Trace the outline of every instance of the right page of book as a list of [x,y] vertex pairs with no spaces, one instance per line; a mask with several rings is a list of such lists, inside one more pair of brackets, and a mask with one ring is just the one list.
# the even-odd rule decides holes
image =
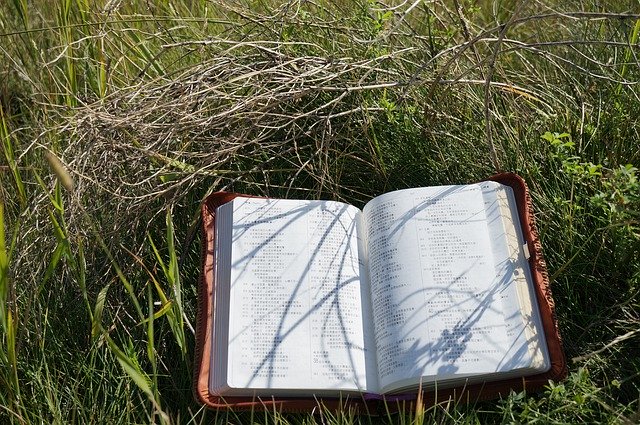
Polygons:
[[[496,183],[408,189],[382,195],[369,202],[364,209],[380,388],[381,392],[403,391],[419,385],[429,387],[437,384],[443,387],[473,382],[478,377],[488,380],[501,378],[516,374],[528,374],[546,366],[534,347],[540,347],[540,328],[531,317],[532,303],[523,264],[524,257],[514,230],[510,236],[506,229],[514,224],[503,219],[503,215],[511,214],[505,187]],[[528,299],[523,312],[522,298]],[[514,279],[516,271],[523,279]]]

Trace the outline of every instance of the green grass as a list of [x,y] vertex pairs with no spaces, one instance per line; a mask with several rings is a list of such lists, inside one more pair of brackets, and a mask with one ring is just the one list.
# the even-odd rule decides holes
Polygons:
[[[62,0],[33,2],[10,0],[0,6],[0,422],[196,423],[223,422],[332,423],[637,422],[640,418],[640,186],[640,60],[640,8],[635,1],[602,2],[439,1],[384,4],[373,1],[233,1],[178,0],[167,2]],[[375,195],[398,188],[476,181],[498,170],[516,171],[528,181],[534,200],[570,370],[569,378],[537,394],[512,394],[503,400],[467,405],[437,405],[374,418],[324,412],[320,416],[267,413],[219,413],[206,411],[194,402],[191,391],[196,282],[199,268],[198,205],[213,190],[232,190],[268,196],[344,200],[359,206]]]

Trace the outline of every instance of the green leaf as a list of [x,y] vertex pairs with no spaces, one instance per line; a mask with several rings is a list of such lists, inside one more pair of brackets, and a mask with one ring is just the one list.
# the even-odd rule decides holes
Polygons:
[[172,309],[173,305],[174,304],[170,301],[169,301],[163,305],[158,311],[153,314],[153,319],[157,319],[165,314]]
[[9,281],[9,268],[8,270],[9,257],[6,249],[4,227],[4,204],[2,198],[0,198],[0,326],[6,329],[6,311]]
[[126,355],[115,343],[108,334],[104,334],[105,338],[110,349],[115,356],[124,371],[144,393],[148,395],[150,399],[154,399],[153,393],[150,384],[150,380],[147,374],[142,371],[138,363]]
[[110,284],[107,284],[99,293],[96,302],[93,315],[92,324],[92,338],[96,338],[101,332],[102,328],[101,321],[106,297]]
[[14,180],[20,202],[22,209],[26,208],[27,197],[24,184],[15,159],[11,137],[5,117],[5,113],[0,102],[0,137],[4,154],[6,160]]

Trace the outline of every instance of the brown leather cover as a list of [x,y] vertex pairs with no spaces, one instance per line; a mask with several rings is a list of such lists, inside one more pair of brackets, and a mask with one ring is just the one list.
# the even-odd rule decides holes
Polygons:
[[395,410],[414,409],[417,402],[423,403],[427,406],[447,400],[474,402],[506,395],[511,391],[534,391],[542,389],[549,381],[559,381],[567,376],[567,366],[554,308],[546,265],[542,253],[542,249],[535,223],[533,207],[526,184],[520,176],[512,173],[502,173],[487,178],[513,188],[525,240],[528,244],[531,255],[529,261],[552,366],[547,372],[530,376],[470,385],[438,391],[387,396],[364,394],[360,397],[342,398],[317,398],[311,395],[306,398],[278,397],[267,398],[239,397],[223,397],[211,395],[208,388],[211,350],[212,320],[215,303],[213,299],[214,281],[215,212],[217,207],[239,196],[247,196],[234,193],[223,192],[213,193],[202,204],[202,223],[203,229],[201,274],[198,284],[198,301],[194,377],[194,391],[196,399],[207,407],[218,409],[247,410],[264,410],[290,412],[313,412],[322,407],[332,410],[351,409],[361,413],[376,414],[383,400],[387,403],[385,410]]

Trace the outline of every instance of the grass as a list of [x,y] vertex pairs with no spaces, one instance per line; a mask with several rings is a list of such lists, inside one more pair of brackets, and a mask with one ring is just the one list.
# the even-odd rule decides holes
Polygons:
[[[0,4],[0,403],[0,421],[9,423],[128,422],[192,423],[225,422],[329,423],[636,422],[640,419],[640,265],[640,90],[640,10],[635,2],[618,1],[603,7],[599,2],[447,1],[423,2],[232,1],[177,0],[172,2],[59,0],[48,2],[13,0]],[[475,181],[501,169],[518,172],[530,183],[561,327],[571,372],[566,382],[551,384],[542,394],[513,394],[501,400],[470,405],[437,405],[374,418],[324,412],[319,416],[253,412],[248,414],[207,412],[194,402],[191,392],[195,287],[199,265],[198,205],[208,192],[232,190],[268,196],[343,200],[360,206],[374,195],[398,188]]]

